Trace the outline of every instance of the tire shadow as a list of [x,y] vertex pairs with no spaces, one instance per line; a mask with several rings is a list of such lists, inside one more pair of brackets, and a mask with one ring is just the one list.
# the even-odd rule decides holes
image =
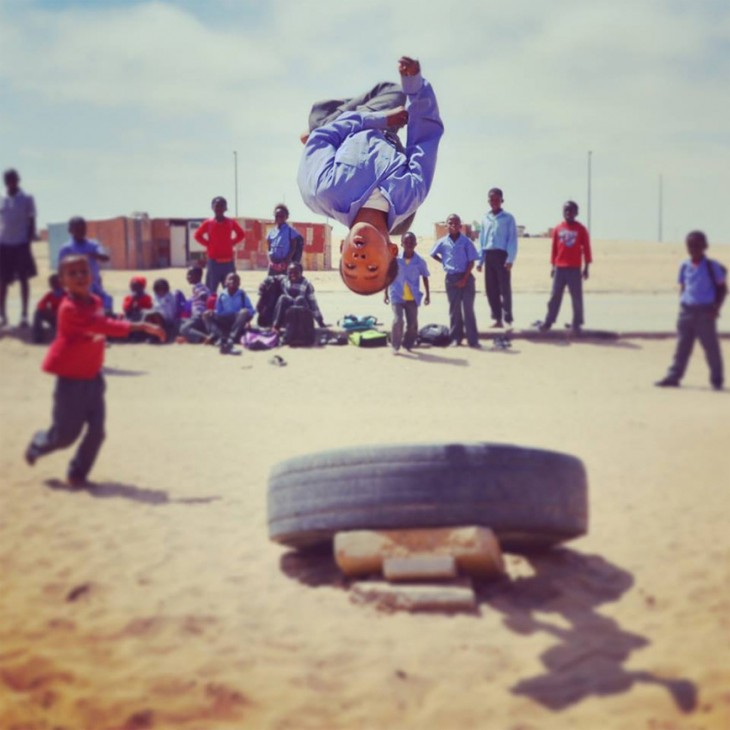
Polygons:
[[280,557],[280,568],[285,575],[309,587],[317,588],[322,587],[339,588],[345,590],[349,588],[349,582],[336,564],[331,543],[322,546],[286,552]]
[[[659,677],[650,672],[628,670],[623,666],[633,652],[648,645],[649,639],[624,630],[617,622],[598,613],[597,609],[601,604],[616,601],[634,585],[631,573],[595,555],[584,555],[568,549],[558,549],[546,554],[525,556],[526,561],[535,575],[476,585],[479,603],[504,614],[504,625],[515,633],[527,636],[536,632],[543,632],[555,638],[557,642],[540,656],[546,671],[538,675],[520,680],[511,690],[514,694],[525,696],[554,711],[562,710],[592,696],[605,696],[627,692],[636,682],[663,686],[681,712],[690,713],[697,707],[698,692],[695,684],[683,678],[670,679]],[[550,621],[544,614],[553,614],[559,621]]]

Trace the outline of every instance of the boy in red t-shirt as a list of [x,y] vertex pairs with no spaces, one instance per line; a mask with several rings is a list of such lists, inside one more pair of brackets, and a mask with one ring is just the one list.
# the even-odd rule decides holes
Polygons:
[[33,341],[37,344],[41,344],[44,339],[44,331],[47,326],[55,337],[58,310],[65,293],[58,274],[53,274],[48,278],[49,290],[39,301],[34,314],[33,325]]
[[213,199],[211,205],[215,215],[201,224],[194,234],[195,240],[207,249],[206,285],[212,294],[217,293],[218,286],[225,281],[226,276],[230,273],[235,273],[234,246],[244,240],[246,234],[236,221],[225,216],[227,209],[227,200],[219,195]]
[[67,479],[71,487],[82,487],[86,482],[87,476],[94,463],[104,437],[105,405],[104,398],[105,382],[101,374],[105,345],[105,336],[123,337],[138,331],[154,335],[164,342],[165,334],[159,326],[144,322],[138,323],[104,317],[102,300],[91,292],[92,279],[88,259],[81,255],[72,255],[61,260],[59,275],[67,293],[59,308],[57,334],[47,353],[42,366],[43,370],[57,376],[51,428],[35,434],[25,453],[26,462],[32,466],[40,456],[69,446],[77,440],[85,424],[86,432],[68,468]]
[[578,205],[569,199],[563,207],[564,221],[553,230],[551,259],[553,284],[545,321],[538,326],[541,331],[549,330],[556,320],[561,306],[564,289],[568,287],[571,297],[573,309],[572,329],[577,334],[584,322],[582,290],[582,280],[589,278],[589,266],[592,261],[589,232],[586,228],[575,220],[579,211]]

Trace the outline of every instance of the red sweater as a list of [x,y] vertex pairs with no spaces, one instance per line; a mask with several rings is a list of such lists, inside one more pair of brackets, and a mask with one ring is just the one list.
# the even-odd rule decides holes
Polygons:
[[581,224],[577,222],[570,224],[564,221],[553,230],[551,262],[552,265],[561,268],[582,268],[582,257],[585,257],[585,263],[590,264],[592,260],[589,235],[587,229]]
[[151,297],[145,293],[140,296],[133,294],[126,295],[123,301],[123,310],[125,314],[129,314],[133,311],[138,310],[153,309],[153,303]]
[[58,315],[57,335],[47,352],[42,365],[43,371],[63,377],[82,380],[90,380],[95,378],[101,370],[103,363],[106,336],[126,337],[130,331],[130,322],[107,318],[103,315],[103,306],[100,298],[93,295],[89,299],[83,300],[70,296],[64,298],[59,308]]
[[49,290],[39,301],[37,305],[37,311],[50,311],[56,314],[62,301],[65,297],[65,291],[61,290],[59,294],[53,290]]
[[214,217],[203,222],[194,234],[195,240],[206,248],[209,258],[218,262],[231,262],[234,258],[233,246],[244,240],[245,233],[239,224],[234,219],[226,218],[220,223]]

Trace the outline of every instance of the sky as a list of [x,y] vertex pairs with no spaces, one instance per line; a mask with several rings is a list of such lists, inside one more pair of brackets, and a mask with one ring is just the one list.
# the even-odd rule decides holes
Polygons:
[[[356,95],[381,80],[397,80],[397,59],[402,55],[417,56],[437,95],[445,128],[434,183],[412,226],[418,235],[433,235],[433,223],[456,211],[465,222],[482,220],[490,186],[504,189],[505,207],[533,235],[559,223],[564,200],[577,200],[584,224],[588,218],[588,158],[591,162],[591,232],[595,239],[658,241],[660,175],[663,195],[662,240],[676,243],[693,228],[705,229],[711,243],[730,243],[730,91],[730,4],[725,0],[551,0],[451,0],[445,4],[418,0],[198,0],[0,0],[0,168],[18,168],[24,189],[35,196],[41,225],[79,215],[94,219],[145,211],[153,217],[208,217],[211,197],[223,194],[240,216],[270,217],[275,203],[286,202],[293,220],[325,221],[304,206],[296,182],[302,132],[313,100]],[[235,192],[234,151],[238,162],[238,196]]]

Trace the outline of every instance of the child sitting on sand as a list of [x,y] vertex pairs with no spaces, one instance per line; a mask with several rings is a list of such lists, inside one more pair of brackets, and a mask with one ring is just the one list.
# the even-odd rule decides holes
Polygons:
[[43,370],[57,376],[54,394],[53,422],[49,430],[37,432],[25,452],[26,461],[31,466],[41,456],[70,445],[76,441],[85,425],[86,432],[68,468],[67,478],[70,486],[79,487],[85,484],[104,438],[105,405],[104,396],[105,384],[102,372],[106,336],[124,337],[134,332],[143,332],[155,336],[164,341],[165,333],[160,327],[147,322],[137,323],[104,317],[102,300],[91,292],[92,274],[87,257],[83,255],[71,255],[62,259],[59,273],[67,295],[59,306],[57,335],[50,347],[43,362]]
[[220,339],[220,354],[240,354],[233,348],[234,342],[239,342],[244,330],[255,314],[255,309],[249,297],[240,286],[240,277],[234,273],[230,273],[226,278],[224,291],[217,297],[214,311],[206,312],[204,316],[209,318],[211,332],[216,340]]
[[690,231],[686,238],[686,245],[690,258],[682,263],[679,270],[678,281],[680,285],[680,311],[677,324],[678,340],[673,361],[665,377],[654,384],[660,387],[678,387],[687,367],[696,338],[701,342],[710,370],[710,383],[715,390],[722,390],[724,381],[723,365],[717,330],[717,320],[727,292],[727,271],[723,265],[707,257],[705,253],[708,246],[706,235],[701,230]]
[[[418,309],[422,300],[425,305],[430,304],[429,273],[426,261],[415,252],[417,241],[415,234],[407,231],[401,238],[402,256],[397,259],[398,273],[394,281],[386,291],[385,304],[391,303],[394,316],[391,333],[391,345],[394,353],[398,353],[402,344],[409,352],[415,343],[418,335]],[[419,280],[424,279],[425,299],[419,288]],[[404,314],[406,322],[406,330],[404,339]]]
[[49,290],[39,301],[34,314],[33,325],[33,341],[37,344],[43,343],[44,338],[44,330],[49,329],[53,338],[55,335],[58,309],[65,294],[58,274],[53,274],[48,278]]
[[152,310],[153,304],[151,297],[145,292],[146,284],[146,277],[139,275],[134,275],[130,281],[130,294],[126,295],[123,301],[123,310],[125,318],[132,322],[138,322],[142,320],[145,314]]
[[207,286],[202,283],[202,270],[196,266],[188,268],[186,277],[188,282],[192,287],[192,295],[188,301],[190,313],[189,318],[182,323],[179,336],[177,342],[188,342],[196,344],[202,343],[210,338],[211,333],[206,320],[203,316],[207,309],[207,301],[211,295]]
[[[345,284],[357,294],[371,294],[383,290],[396,276],[398,247],[389,240],[390,233],[399,234],[408,230],[416,211],[428,194],[433,180],[438,148],[443,131],[437,103],[432,87],[421,75],[419,61],[403,56],[398,62],[402,88],[390,83],[381,83],[365,94],[353,99],[319,102],[313,106],[309,120],[309,129],[298,173],[298,183],[303,200],[314,212],[334,218],[350,229],[341,247],[340,273]],[[407,124],[407,140],[404,148],[397,136],[397,129]]]
[[159,325],[165,330],[168,341],[176,336],[179,325],[180,311],[181,308],[180,301],[181,292],[177,291],[174,295],[170,290],[169,282],[165,278],[161,278],[154,281],[153,286],[153,294],[154,294],[152,311],[146,314],[145,320]]

